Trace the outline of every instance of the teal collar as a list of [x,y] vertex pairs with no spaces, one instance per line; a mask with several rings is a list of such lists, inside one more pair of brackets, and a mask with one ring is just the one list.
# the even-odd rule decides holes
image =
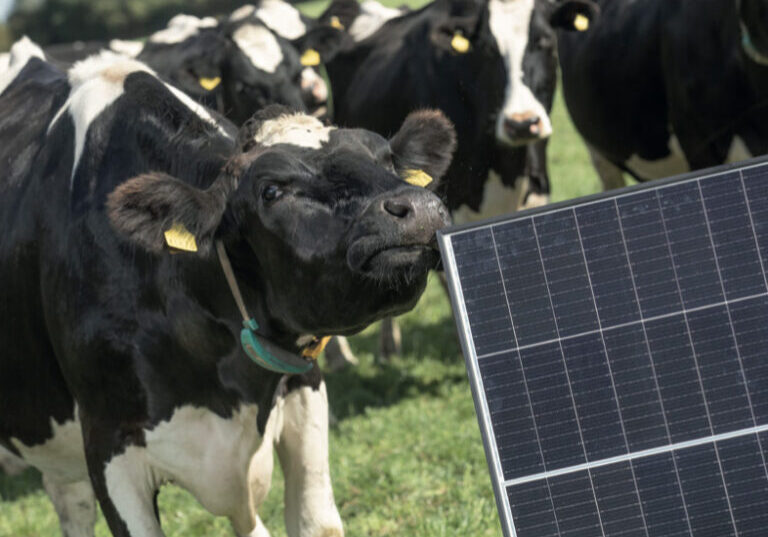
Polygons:
[[232,294],[244,320],[240,336],[241,346],[248,357],[254,362],[263,368],[274,372],[286,374],[297,374],[306,373],[313,367],[313,363],[289,352],[273,344],[266,339],[260,340],[255,332],[260,328],[255,319],[248,314],[232,268],[224,246],[220,241],[216,241],[216,247],[220,262]]
[[762,53],[755,47],[748,29],[744,23],[740,21],[742,40],[742,47],[749,58],[753,61],[764,66],[768,66],[768,57]]

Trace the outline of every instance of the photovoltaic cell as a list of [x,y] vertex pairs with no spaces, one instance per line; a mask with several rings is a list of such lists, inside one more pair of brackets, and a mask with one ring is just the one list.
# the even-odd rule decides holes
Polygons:
[[441,233],[441,246],[505,534],[509,537],[739,537],[768,535],[768,236],[768,164],[762,160],[681,177]]

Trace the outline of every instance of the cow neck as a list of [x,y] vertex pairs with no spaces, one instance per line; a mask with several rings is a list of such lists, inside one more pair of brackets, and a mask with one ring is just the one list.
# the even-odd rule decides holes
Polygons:
[[[215,246],[221,267],[234,300],[243,319],[243,328],[240,335],[241,346],[248,357],[259,366],[271,371],[284,374],[299,374],[308,372],[313,366],[313,362],[285,350],[265,338],[258,338],[257,333],[259,326],[255,318],[249,314],[241,293],[236,277],[224,245],[221,241],[217,239]],[[304,356],[317,357],[314,352]]]

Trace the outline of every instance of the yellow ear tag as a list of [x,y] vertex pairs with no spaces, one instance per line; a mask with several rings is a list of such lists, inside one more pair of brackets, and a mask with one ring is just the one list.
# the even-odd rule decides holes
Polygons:
[[330,26],[339,30],[345,30],[345,28],[338,17],[339,16],[332,16],[330,20]]
[[590,21],[588,17],[580,13],[575,16],[573,23],[574,28],[578,31],[582,32],[587,30],[590,25]]
[[315,66],[319,65],[321,60],[320,55],[316,50],[312,49],[308,49],[302,54],[300,62],[304,66]]
[[198,249],[194,235],[188,231],[184,225],[180,223],[174,223],[172,227],[164,232],[164,236],[168,247],[174,250],[192,252],[197,252]]
[[331,336],[326,336],[314,342],[302,352],[302,356],[308,359],[316,360],[327,345],[331,338]]
[[467,53],[470,47],[470,43],[468,39],[461,34],[460,32],[456,32],[453,37],[451,41],[451,45],[453,49],[457,52],[461,54]]
[[405,170],[404,176],[404,180],[408,183],[415,186],[422,187],[422,188],[428,186],[433,180],[431,176],[422,170],[416,169]]
[[199,83],[202,87],[208,91],[211,91],[217,87],[221,82],[221,77],[215,77],[213,78],[200,78]]

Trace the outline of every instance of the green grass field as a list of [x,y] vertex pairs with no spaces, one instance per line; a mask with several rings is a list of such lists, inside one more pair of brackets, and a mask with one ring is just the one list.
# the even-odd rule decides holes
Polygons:
[[[361,366],[327,376],[331,409],[338,422],[331,430],[331,468],[337,502],[348,536],[468,537],[499,536],[500,528],[475,413],[450,307],[441,287],[433,278],[417,309],[401,318],[404,338],[404,356],[382,366],[374,360],[378,330],[375,325],[351,340],[361,362]],[[44,537],[60,535],[57,518],[42,489],[38,472],[29,470],[17,479],[0,475],[0,537]],[[554,130],[549,153],[554,201],[595,193],[599,187],[584,147],[568,117],[559,95],[553,113]],[[213,537],[233,535],[227,521],[207,514],[186,492],[171,486],[164,488],[159,499],[163,528],[169,537]],[[260,514],[274,537],[286,535],[282,515],[282,478],[277,469],[273,488]],[[111,535],[101,517],[95,534],[102,537]],[[315,14],[322,10],[323,2],[308,3],[306,12]]]

